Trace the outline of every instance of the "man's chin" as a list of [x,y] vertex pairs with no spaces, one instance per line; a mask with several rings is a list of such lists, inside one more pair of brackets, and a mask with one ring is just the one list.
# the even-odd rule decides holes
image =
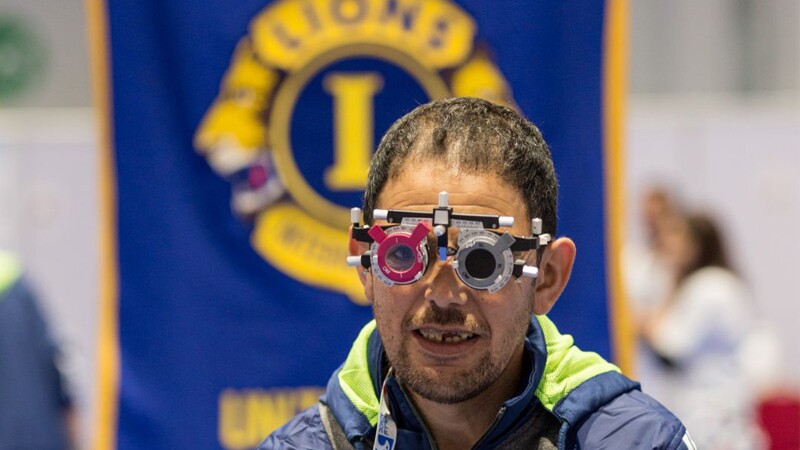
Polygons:
[[488,361],[466,370],[453,367],[424,367],[406,368],[409,370],[395,369],[397,378],[406,389],[423,398],[430,401],[443,404],[454,404],[469,400],[473,398],[488,388],[498,378],[492,374]]
[[443,404],[457,404],[471,399],[475,397],[485,390],[489,386],[475,385],[466,385],[450,382],[445,382],[419,379],[414,382],[403,383],[409,390],[418,396],[432,402]]

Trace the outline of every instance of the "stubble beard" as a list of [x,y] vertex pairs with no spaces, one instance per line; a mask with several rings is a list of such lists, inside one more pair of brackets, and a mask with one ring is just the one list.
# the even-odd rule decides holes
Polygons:
[[[472,366],[456,371],[440,371],[435,367],[418,367],[413,364],[408,349],[409,341],[401,338],[400,342],[384,342],[388,357],[398,381],[407,389],[427,400],[442,404],[454,404],[470,400],[486,390],[498,380],[505,370],[514,352],[522,343],[529,321],[529,317],[512,325],[512,332],[506,335],[501,346],[502,349],[508,349],[509,353],[502,358],[487,352]],[[468,320],[461,311],[453,309],[442,310],[432,303],[421,320],[425,323],[437,323],[443,325],[464,325]],[[407,329],[415,320],[408,316],[403,322],[401,329]],[[472,324],[472,329],[483,328],[479,325]],[[396,355],[391,354],[392,348],[397,348]]]
[[488,354],[483,356],[476,365],[451,374],[437,373],[436,368],[426,368],[422,369],[412,367],[408,353],[406,342],[403,342],[398,356],[393,364],[395,375],[400,383],[409,390],[430,401],[443,404],[455,404],[472,399],[492,385],[499,377],[502,372],[503,368],[492,362]]

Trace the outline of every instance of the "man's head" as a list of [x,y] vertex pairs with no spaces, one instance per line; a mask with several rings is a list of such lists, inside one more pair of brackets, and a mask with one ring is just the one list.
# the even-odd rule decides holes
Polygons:
[[[521,370],[524,339],[532,313],[544,314],[552,307],[568,280],[575,254],[575,245],[565,237],[551,242],[539,260],[539,275],[535,283],[528,277],[509,282],[496,292],[470,288],[459,279],[452,267],[452,256],[445,261],[437,261],[435,255],[421,279],[409,284],[386,285],[365,269],[358,270],[367,298],[372,301],[379,332],[397,377],[415,397],[438,403],[459,403],[501,386],[515,388]],[[365,219],[370,224],[374,208],[430,211],[436,206],[439,191],[447,191],[454,213],[484,214],[516,217],[514,225],[504,230],[515,236],[531,235],[531,217],[542,218],[545,232],[554,233],[556,225],[556,180],[549,151],[537,128],[509,109],[476,99],[459,98],[434,102],[417,108],[392,126],[382,141],[372,163],[365,200]],[[533,265],[537,263],[536,251],[513,255]],[[351,254],[364,254],[366,244],[351,240]],[[447,237],[455,248],[459,230],[452,226]]]

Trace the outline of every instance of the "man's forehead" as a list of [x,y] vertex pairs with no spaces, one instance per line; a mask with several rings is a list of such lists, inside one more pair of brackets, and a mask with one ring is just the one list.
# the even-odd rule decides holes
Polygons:
[[[488,214],[501,216],[510,215],[506,212],[514,208],[504,208],[506,202],[498,202],[497,198],[487,194],[473,193],[465,194],[448,191],[450,202],[449,206],[453,208],[455,212],[475,214]],[[437,206],[437,198],[438,192],[422,189],[416,189],[412,187],[410,189],[381,196],[378,203],[378,208],[385,209],[395,209],[429,211]]]
[[409,163],[394,177],[388,180],[377,200],[377,208],[415,210],[429,211],[438,205],[438,196],[441,191],[447,191],[449,195],[449,204],[455,212],[509,216],[514,216],[518,223],[527,220],[527,206],[518,190],[499,176],[493,173],[457,171],[440,163],[424,164]]

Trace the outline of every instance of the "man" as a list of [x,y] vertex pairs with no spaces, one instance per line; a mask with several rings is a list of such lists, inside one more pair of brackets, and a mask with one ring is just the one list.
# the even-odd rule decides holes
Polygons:
[[77,429],[77,418],[71,399],[66,391],[62,375],[56,364],[57,350],[33,294],[22,276],[22,267],[12,255],[0,250],[0,449],[46,449],[59,450],[71,448],[75,445]]
[[595,353],[582,352],[544,316],[553,306],[569,279],[576,250],[569,238],[548,239],[556,233],[557,183],[549,150],[538,129],[511,110],[479,99],[456,98],[424,104],[396,122],[383,138],[370,167],[364,207],[365,228],[354,213],[349,262],[356,266],[368,300],[372,301],[375,320],[363,329],[342,367],[333,375],[319,404],[302,413],[267,438],[261,449],[467,449],[471,448],[612,449],[660,449],[693,448],[681,422]]

